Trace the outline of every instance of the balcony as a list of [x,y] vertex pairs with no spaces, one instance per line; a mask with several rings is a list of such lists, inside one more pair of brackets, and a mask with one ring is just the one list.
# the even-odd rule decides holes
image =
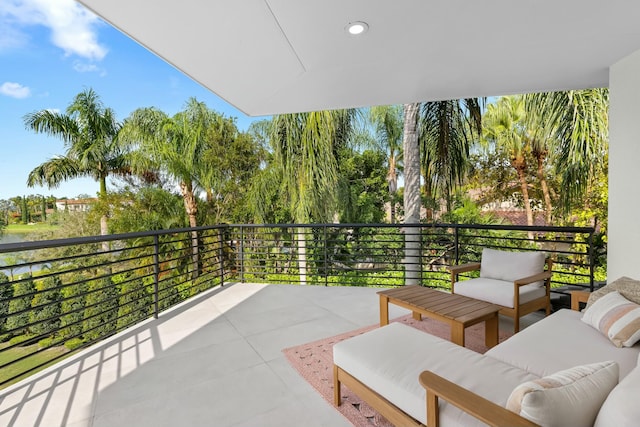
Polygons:
[[[9,302],[29,298],[32,305],[0,317],[0,321],[29,313],[27,322],[12,329],[4,322],[4,333],[25,337],[0,347],[0,372],[24,366],[20,363],[72,342],[82,347],[49,359],[56,364],[41,370],[49,361],[31,364],[30,370],[3,376],[6,388],[0,392],[0,426],[86,426],[139,425],[159,426],[192,425],[350,425],[287,364],[282,349],[377,323],[379,317],[376,287],[343,285],[350,284],[402,285],[404,271],[410,267],[401,250],[404,236],[410,233],[420,236],[419,279],[423,285],[446,287],[446,274],[441,271],[446,263],[475,258],[479,246],[544,249],[557,259],[556,285],[593,286],[594,257],[591,229],[495,229],[449,225],[406,228],[330,224],[302,226],[226,226],[4,245],[0,253],[27,253],[20,264],[8,266],[6,270],[31,270],[37,285],[31,293],[11,296]],[[300,276],[298,240],[306,241],[306,275]],[[72,308],[50,317],[42,315],[44,308],[59,305]],[[286,280],[336,286],[306,286],[274,284]],[[32,277],[15,274],[9,284],[27,283]],[[25,348],[25,355],[7,360],[6,353]],[[42,298],[45,293],[58,290],[58,299]],[[391,317],[407,313],[392,306]],[[53,287],[42,286],[49,278],[57,278]],[[501,319],[501,328],[511,328],[508,319]],[[80,298],[85,303],[81,308],[73,304]],[[535,314],[524,320],[530,323],[539,317]],[[82,285],[82,293],[68,291]],[[11,383],[40,369],[28,378]],[[40,327],[55,324],[55,330]]]
[[[1,392],[0,425],[15,426],[100,426],[131,425],[134,419],[137,426],[298,426],[350,426],[347,421],[289,366],[281,350],[286,348],[373,324],[379,321],[377,289],[365,287],[331,287],[237,283],[207,291],[161,314],[158,319],[150,319],[79,353]],[[409,313],[398,307],[390,306],[392,318]],[[524,322],[534,322],[540,315],[532,314]],[[510,328],[509,319],[503,318],[501,327]]]

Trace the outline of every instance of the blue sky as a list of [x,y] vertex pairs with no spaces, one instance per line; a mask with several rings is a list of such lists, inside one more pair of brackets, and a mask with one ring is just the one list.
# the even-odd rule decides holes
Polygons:
[[188,98],[195,97],[216,111],[235,118],[240,129],[244,130],[256,119],[245,115],[85,9],[73,0],[0,0],[0,200],[27,194],[52,194],[58,197],[75,197],[80,194],[96,195],[99,185],[90,179],[72,180],[55,189],[39,187],[28,188],[26,184],[28,173],[35,167],[53,156],[64,153],[63,143],[57,139],[25,129],[23,120],[24,114],[43,109],[53,109],[64,111],[76,94],[87,88],[93,88],[106,106],[112,108],[121,122],[136,108],[154,106],[171,115],[181,110]]

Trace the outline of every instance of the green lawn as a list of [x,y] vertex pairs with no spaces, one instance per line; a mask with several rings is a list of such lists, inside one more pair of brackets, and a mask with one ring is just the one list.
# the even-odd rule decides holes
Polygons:
[[7,226],[4,230],[5,233],[10,234],[25,234],[35,232],[39,232],[54,231],[59,227],[44,223],[36,223],[34,224],[11,224]]
[[[22,372],[25,372],[33,367],[51,360],[58,356],[70,352],[63,346],[48,349],[7,367],[0,369],[0,383]],[[9,350],[3,351],[4,348],[9,346],[9,343],[0,344],[0,366],[26,355],[34,353],[38,348],[38,344],[22,347],[17,347]],[[32,375],[35,371],[24,375],[1,387],[5,387],[27,376]],[[38,371],[44,369],[48,364],[38,368]]]

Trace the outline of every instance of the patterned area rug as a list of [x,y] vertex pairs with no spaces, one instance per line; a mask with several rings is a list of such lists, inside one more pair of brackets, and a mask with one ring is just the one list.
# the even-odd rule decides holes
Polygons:
[[[378,325],[373,325],[356,330],[283,350],[286,357],[291,365],[298,371],[300,375],[316,389],[329,404],[335,408],[333,401],[333,345],[351,337],[356,336],[378,327]],[[336,409],[356,427],[393,427],[390,423],[342,384],[342,405]],[[429,319],[418,321],[414,320],[410,314],[393,320],[395,322],[401,322],[423,331],[446,339],[450,338],[450,327],[444,323]],[[465,329],[465,347],[483,354],[487,349],[484,344],[484,322]],[[505,331],[500,331],[499,339],[500,343],[512,335]]]

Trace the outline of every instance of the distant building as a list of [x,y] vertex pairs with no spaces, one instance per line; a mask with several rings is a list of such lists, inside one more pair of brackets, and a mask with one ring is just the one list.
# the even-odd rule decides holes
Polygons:
[[[513,225],[528,225],[527,220],[526,211],[522,208],[517,208],[513,208],[508,210],[499,210],[483,209],[484,212],[490,213],[496,217],[501,219]],[[547,226],[546,221],[542,212],[534,211],[533,214],[533,226]]]
[[87,212],[91,207],[97,200],[96,198],[88,198],[86,199],[62,199],[56,200],[56,206],[57,210],[61,211],[76,212]]

